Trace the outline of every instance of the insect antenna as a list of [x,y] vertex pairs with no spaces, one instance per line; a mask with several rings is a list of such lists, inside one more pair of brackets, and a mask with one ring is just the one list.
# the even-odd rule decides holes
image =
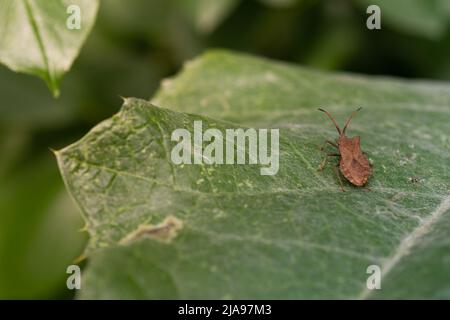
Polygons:
[[347,120],[345,124],[343,130],[344,135],[345,133],[347,128],[352,118],[358,111],[362,109],[360,106],[358,109],[352,112],[352,113]]
[[321,108],[318,108],[318,110],[324,112],[331,120],[334,124],[340,136],[342,134],[341,130],[336,122],[332,116],[325,110]]

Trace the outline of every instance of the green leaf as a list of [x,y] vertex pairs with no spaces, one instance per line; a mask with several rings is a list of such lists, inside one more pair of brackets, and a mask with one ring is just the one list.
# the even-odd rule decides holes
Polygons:
[[[14,71],[27,73],[38,76],[45,80],[55,97],[59,94],[59,85],[64,73],[68,71],[79,52],[82,45],[94,24],[99,4],[99,0],[0,0],[0,61]],[[80,9],[81,24],[79,29],[69,29],[66,24],[73,11],[67,11],[70,5],[77,5]]]
[[[187,64],[184,71],[174,79],[165,80],[153,103],[173,109],[158,108],[143,100],[126,99],[121,112],[97,126],[81,140],[57,153],[59,165],[67,187],[82,209],[91,238],[86,252],[90,255],[88,266],[84,273],[80,298],[369,298],[402,297],[450,298],[448,227],[450,222],[449,172],[450,88],[447,84],[415,82],[341,74],[327,74],[287,64],[221,51],[213,51]],[[193,120],[203,119],[203,126],[221,129],[239,127],[280,128],[280,169],[276,176],[261,176],[258,165],[173,165],[170,160],[171,132],[178,127],[192,130]],[[364,107],[351,124],[348,135],[361,135],[362,145],[375,167],[368,185],[371,191],[345,184],[347,192],[341,193],[331,165],[322,172],[316,171],[324,155],[318,148],[326,138],[336,138],[336,131],[328,119],[315,109],[319,106],[326,108],[342,123],[347,115],[358,106]],[[375,292],[366,290],[367,267],[374,263],[382,268],[382,289]]]

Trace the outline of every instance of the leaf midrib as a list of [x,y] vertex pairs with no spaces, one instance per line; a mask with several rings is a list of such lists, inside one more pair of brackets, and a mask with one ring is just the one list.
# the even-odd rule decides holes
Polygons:
[[38,45],[45,68],[44,76],[52,91],[52,93],[56,96],[58,95],[58,91],[57,87],[56,80],[53,75],[50,71],[48,56],[46,51],[39,27],[35,18],[32,7],[28,0],[23,0],[24,5],[26,10],[27,16],[31,26]]

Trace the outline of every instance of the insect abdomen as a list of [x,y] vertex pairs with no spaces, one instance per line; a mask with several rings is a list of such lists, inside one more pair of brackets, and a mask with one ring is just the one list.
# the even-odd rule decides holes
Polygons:
[[370,165],[366,165],[354,159],[350,162],[350,166],[341,159],[340,166],[340,170],[346,179],[353,184],[357,186],[363,186],[368,180],[370,173]]

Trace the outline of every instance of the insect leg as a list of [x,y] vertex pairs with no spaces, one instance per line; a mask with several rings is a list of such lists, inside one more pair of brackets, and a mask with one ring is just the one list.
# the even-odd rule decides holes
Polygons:
[[324,149],[326,144],[329,144],[334,147],[338,149],[339,149],[338,145],[334,142],[329,140],[325,140],[324,144],[318,149],[322,150]]
[[321,171],[323,170],[326,164],[328,157],[333,156],[340,156],[340,154],[336,153],[330,153],[326,155],[323,160],[318,170]]
[[341,192],[345,192],[345,191],[342,180],[340,176],[339,169],[338,171],[338,166],[334,166],[334,170],[338,178],[341,190],[343,191]]
[[327,143],[335,147],[335,148],[339,149],[339,147],[335,142],[328,140],[326,140],[326,144]]

